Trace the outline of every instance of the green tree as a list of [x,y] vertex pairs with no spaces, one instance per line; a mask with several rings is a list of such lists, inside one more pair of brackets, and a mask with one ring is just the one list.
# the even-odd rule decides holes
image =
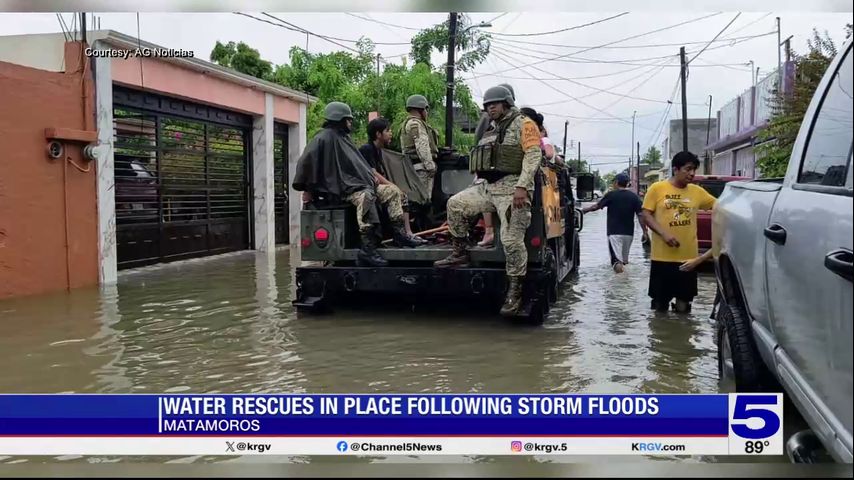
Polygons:
[[654,146],[650,146],[646,153],[642,156],[642,163],[646,163],[653,169],[662,167],[662,153],[658,148]]
[[812,38],[807,41],[809,52],[804,55],[793,54],[795,69],[794,85],[786,92],[778,86],[774,89],[769,101],[772,114],[769,124],[758,136],[759,145],[756,146],[757,159],[756,163],[763,178],[771,178],[784,176],[788,166],[793,146],[806,112],[819,83],[837,52],[837,48],[826,32],[822,35],[814,29]]
[[601,177],[604,185],[601,189],[604,191],[608,190],[614,182],[616,177],[617,173],[613,172],[608,172]]
[[[396,147],[399,128],[407,114],[405,110],[405,100],[411,94],[421,94],[427,98],[431,106],[428,122],[440,132],[440,142],[444,145],[445,91],[446,86],[444,72],[432,69],[429,63],[417,63],[411,66],[387,64],[378,75],[375,68],[374,44],[370,40],[362,39],[356,45],[357,52],[339,51],[323,54],[310,53],[299,47],[292,47],[289,53],[289,63],[272,69],[268,76],[270,81],[313,95],[319,99],[307,112],[307,133],[310,138],[322,127],[324,106],[331,101],[341,101],[349,104],[354,114],[353,138],[356,143],[367,141],[366,125],[369,112],[376,111],[392,123]],[[241,50],[231,42],[226,46],[218,42],[211,55],[213,61],[251,75],[259,72],[254,63],[234,60],[237,51],[255,51],[246,46]],[[454,102],[465,114],[476,117],[479,110],[472,97],[471,90],[459,79],[456,83]],[[454,135],[455,147],[462,152],[473,145],[473,135],[466,134],[456,127]]]
[[262,59],[258,50],[252,48],[243,42],[236,43],[231,41],[226,44],[217,41],[210,55],[210,61],[218,64],[261,79],[269,80],[273,71],[272,63]]
[[[486,60],[490,50],[491,42],[491,36],[487,33],[475,28],[469,28],[472,24],[470,17],[464,14],[459,14],[457,24],[457,36],[455,48],[457,54],[455,58],[455,70],[462,72],[470,71],[476,66]],[[431,58],[433,51],[446,52],[448,47],[450,18],[442,23],[426,29],[422,30],[411,39],[411,55],[416,63],[423,63],[432,68]],[[444,69],[447,64],[442,64],[439,69]]]

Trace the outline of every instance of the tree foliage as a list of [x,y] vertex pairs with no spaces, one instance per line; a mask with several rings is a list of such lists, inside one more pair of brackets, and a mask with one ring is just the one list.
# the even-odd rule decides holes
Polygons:
[[[469,28],[472,24],[470,17],[464,14],[459,14],[457,22],[457,37],[455,47],[456,52],[455,61],[455,70],[463,72],[469,71],[479,64],[486,60],[490,50],[490,42],[491,36],[487,33],[475,28]],[[411,55],[416,63],[423,63],[432,68],[432,63],[431,59],[433,51],[446,52],[448,47],[449,31],[449,18],[442,23],[421,31],[412,38]],[[443,69],[448,65],[444,63],[438,68]]]
[[217,41],[210,55],[210,60],[215,63],[228,67],[249,75],[266,80],[270,80],[273,69],[272,63],[262,59],[258,50],[252,48],[244,42],[235,43],[231,41],[226,44]]
[[[324,106],[331,101],[342,101],[350,106],[354,114],[353,139],[358,143],[367,141],[368,114],[375,111],[391,122],[394,135],[393,146],[398,147],[398,131],[406,116],[405,103],[407,97],[414,94],[425,95],[430,105],[428,123],[439,131],[440,141],[444,145],[445,94],[446,90],[445,73],[440,70],[434,70],[429,62],[416,62],[413,66],[386,64],[378,73],[373,41],[362,39],[355,45],[358,52],[338,51],[327,53],[312,53],[294,45],[289,52],[289,63],[272,68],[272,64],[261,59],[257,51],[242,43],[216,44],[210,60],[222,65],[317,97],[319,101],[311,105],[307,113],[307,133],[310,139],[322,127]],[[479,110],[467,85],[459,79],[455,81],[454,104],[467,115],[476,119]],[[473,135],[465,134],[457,126],[454,133],[454,146],[460,151],[474,145]],[[413,50],[419,45],[425,48],[427,38],[439,31],[440,25],[421,31],[413,41]],[[479,39],[471,39],[463,42],[462,51],[479,44]],[[466,57],[467,65],[484,58],[476,54]],[[461,37],[466,40],[474,34],[466,34]],[[445,41],[447,41],[447,25],[445,25]],[[263,65],[270,65],[270,70],[265,69]]]
[[647,163],[650,167],[652,169],[660,168],[662,165],[662,152],[658,148],[654,146],[650,146],[646,153],[643,155],[642,160],[643,163]]
[[826,32],[822,35],[814,29],[812,38],[808,40],[808,52],[803,55],[792,53],[795,69],[795,75],[792,87],[788,92],[776,85],[769,102],[772,114],[768,126],[757,135],[759,144],[756,148],[757,158],[756,164],[762,177],[767,178],[781,177],[785,175],[793,147],[805,115],[814,94],[829,65],[837,53],[837,48]]

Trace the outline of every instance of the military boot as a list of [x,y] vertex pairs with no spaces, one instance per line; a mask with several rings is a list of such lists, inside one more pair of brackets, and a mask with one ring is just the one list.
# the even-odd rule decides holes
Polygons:
[[375,227],[367,231],[361,233],[361,247],[357,255],[357,259],[356,261],[358,266],[380,267],[384,267],[388,265],[388,261],[378,254],[376,249],[378,244]]
[[406,233],[405,228],[403,222],[396,222],[392,224],[393,234],[393,240],[395,244],[400,247],[416,247],[423,244],[419,241],[413,240],[413,237],[411,237]]
[[439,268],[468,267],[469,263],[468,246],[465,239],[454,237],[451,238],[452,246],[452,253],[447,257],[441,260],[434,262],[434,267]]
[[522,301],[522,289],[524,277],[514,276],[508,276],[509,285],[507,295],[504,303],[499,313],[503,316],[514,316],[518,314]]

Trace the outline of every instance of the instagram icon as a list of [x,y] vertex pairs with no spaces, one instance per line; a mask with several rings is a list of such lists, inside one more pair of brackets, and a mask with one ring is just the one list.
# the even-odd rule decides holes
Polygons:
[[512,441],[511,444],[511,450],[514,452],[521,452],[522,450],[522,442],[520,441]]

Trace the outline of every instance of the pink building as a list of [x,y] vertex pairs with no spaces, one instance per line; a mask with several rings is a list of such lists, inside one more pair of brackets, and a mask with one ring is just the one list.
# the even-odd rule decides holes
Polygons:
[[[115,283],[119,269],[245,249],[270,250],[298,236],[300,202],[289,202],[288,198],[299,198],[290,186],[296,162],[306,143],[306,106],[317,100],[309,95],[192,57],[192,52],[173,51],[114,31],[96,31],[88,33],[88,44],[66,41],[62,34],[0,36],[0,65],[45,80],[44,88],[50,88],[49,75],[63,73],[69,78],[78,75],[89,77],[93,93],[89,98],[91,108],[84,108],[81,114],[94,138],[66,139],[62,141],[88,146],[96,205],[91,214],[97,227],[97,255],[93,256],[100,284]],[[46,157],[45,127],[58,127],[35,119],[23,135],[41,135],[40,156]],[[33,223],[44,221],[35,216],[2,233],[9,239],[20,238]],[[31,169],[20,172],[21,181],[38,175],[38,163],[48,159],[36,158]],[[0,131],[0,143],[8,147],[16,141],[8,131]],[[133,56],[139,47],[141,52],[166,52],[164,56]],[[35,97],[28,108],[50,112]],[[24,275],[28,272],[1,270],[0,275]],[[2,112],[15,117],[20,112]]]

